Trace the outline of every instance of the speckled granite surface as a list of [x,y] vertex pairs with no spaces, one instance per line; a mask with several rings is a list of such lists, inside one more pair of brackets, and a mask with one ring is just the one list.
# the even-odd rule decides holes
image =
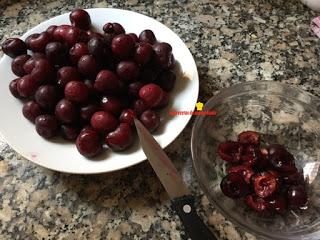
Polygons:
[[[0,0],[0,42],[10,36],[18,36],[47,18],[72,10],[75,6],[84,8],[99,7],[112,7],[130,9],[154,17],[175,31],[187,44],[196,60],[201,80],[200,100],[205,101],[222,88],[240,82],[264,79],[296,84],[314,94],[320,97],[320,89],[317,85],[320,79],[319,68],[319,40],[310,33],[309,22],[316,14],[303,7],[299,1],[271,0],[248,1],[232,0],[171,1],[157,0],[138,1],[138,0],[104,2],[94,1],[35,1],[22,1]],[[85,176],[61,174],[39,167],[20,157],[0,137],[0,239],[165,239],[183,239],[184,235],[180,221],[170,208],[170,201],[147,162],[143,163],[128,169],[109,174]],[[191,126],[191,122],[184,131],[166,150],[184,176],[193,193],[198,197],[197,206],[201,215],[220,239],[239,240],[256,238],[235,227],[213,208],[200,190],[192,172],[189,146]]]

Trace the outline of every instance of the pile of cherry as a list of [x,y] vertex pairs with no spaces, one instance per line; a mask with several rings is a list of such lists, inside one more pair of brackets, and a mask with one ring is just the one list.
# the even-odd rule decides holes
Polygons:
[[244,198],[247,205],[252,209],[258,212],[265,212],[274,211],[280,213],[284,213],[289,207],[294,208],[299,208],[303,209],[307,207],[308,197],[302,171],[300,173],[296,167],[294,157],[282,145],[276,144],[265,147],[260,147],[260,137],[259,133],[251,131],[246,131],[238,134],[238,141],[228,141],[221,143],[218,147],[218,153],[223,160],[227,161],[230,165],[227,169],[228,174],[222,179],[220,186],[223,193],[228,197],[235,199]]
[[[74,9],[70,15],[71,25],[50,26],[46,31],[28,36],[25,41],[17,38],[9,38],[2,45],[2,49],[5,54],[13,58],[11,66],[13,73],[19,77],[10,83],[9,88],[13,96],[24,101],[22,112],[25,117],[34,123],[38,134],[47,139],[53,138],[60,133],[67,140],[76,140],[76,145],[79,152],[86,157],[92,157],[102,152],[105,144],[114,151],[122,151],[131,146],[134,140],[134,118],[139,118],[149,131],[153,132],[158,128],[160,121],[157,110],[167,106],[169,99],[168,93],[172,90],[176,77],[172,70],[175,64],[171,46],[167,43],[157,41],[154,33],[150,30],[145,30],[140,33],[139,37],[133,33],[126,34],[124,28],[118,23],[106,23],[103,27],[103,34],[91,30],[91,17],[84,9]],[[28,49],[32,51],[32,56],[26,53]]]

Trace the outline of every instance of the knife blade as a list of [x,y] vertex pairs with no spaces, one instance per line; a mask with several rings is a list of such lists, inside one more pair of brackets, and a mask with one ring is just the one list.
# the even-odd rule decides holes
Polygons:
[[135,119],[134,121],[140,141],[143,150],[146,155],[149,162],[160,181],[170,197],[173,209],[175,210],[183,224],[188,235],[193,240],[218,240],[203,222],[196,212],[194,204],[195,200],[194,198],[190,193],[186,185],[172,162],[155,139],[143,125],[139,120]]

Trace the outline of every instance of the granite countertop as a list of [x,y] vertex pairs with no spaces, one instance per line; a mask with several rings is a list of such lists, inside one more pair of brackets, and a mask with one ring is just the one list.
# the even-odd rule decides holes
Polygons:
[[[306,8],[298,1],[267,0],[253,1],[226,0],[176,1],[166,0],[142,1],[138,0],[114,1],[110,4],[105,1],[70,1],[0,0],[0,42],[11,36],[20,36],[28,29],[49,18],[71,10],[76,6],[84,8],[103,7],[111,7],[128,9],[148,15],[162,22],[178,34],[188,46],[196,60],[200,77],[200,100],[204,102],[221,89],[236,83],[263,79],[284,82],[296,85],[320,97],[319,50],[318,39],[310,33],[309,22],[316,14]],[[0,239],[180,239],[185,237],[179,219],[170,208],[170,202],[168,197],[148,163],[144,162],[131,168],[108,174],[96,175],[71,175],[54,172],[38,166],[21,157],[0,138]],[[210,205],[197,183],[192,172],[189,144],[192,121],[183,132],[166,150],[184,176],[193,193],[197,198],[197,207],[201,215],[220,239],[239,240],[252,240],[256,238],[234,226]]]

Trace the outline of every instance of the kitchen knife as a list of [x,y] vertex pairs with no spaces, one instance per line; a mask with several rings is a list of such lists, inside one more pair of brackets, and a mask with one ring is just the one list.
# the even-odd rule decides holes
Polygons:
[[161,147],[139,120],[135,119],[134,121],[143,150],[147,157],[149,162],[168,194],[171,200],[173,209],[175,210],[183,224],[188,235],[193,240],[217,240],[213,234],[203,222],[198,215],[195,209],[194,202],[194,197],[190,193],[187,187],[173,164]]

